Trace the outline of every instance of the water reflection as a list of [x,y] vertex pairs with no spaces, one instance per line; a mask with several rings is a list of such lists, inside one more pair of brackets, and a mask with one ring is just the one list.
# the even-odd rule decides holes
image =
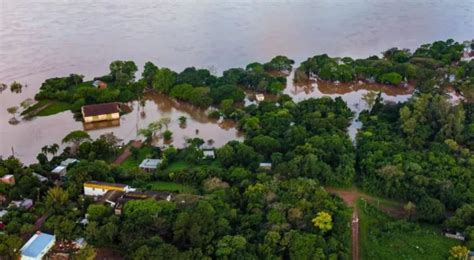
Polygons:
[[83,123],[83,128],[85,131],[89,131],[102,129],[107,128],[119,127],[120,126],[120,122],[121,121],[118,119],[106,121],[87,123]]
[[[24,99],[33,97],[45,79],[76,73],[84,74],[87,79],[107,73],[110,62],[119,59],[134,60],[140,68],[149,59],[161,67],[166,66],[178,71],[188,66],[206,67],[214,66],[220,71],[232,67],[241,67],[253,61],[264,62],[277,55],[287,55],[298,63],[315,54],[327,53],[332,56],[366,57],[395,46],[413,49],[424,43],[450,38],[460,41],[472,38],[474,28],[473,11],[473,0],[450,1],[446,0],[433,1],[429,0],[371,1],[324,0],[316,1],[291,0],[285,1],[217,1],[213,0],[191,1],[89,1],[37,1],[16,0],[12,1],[2,1],[0,11],[0,81],[9,84],[15,81],[29,85],[19,95],[4,91],[0,96],[0,155],[10,155],[12,145],[22,160],[31,163],[42,146],[53,143],[59,143],[62,137],[72,130],[83,129],[82,123],[74,120],[71,113],[65,112],[54,116],[24,121],[16,126],[8,125],[9,115],[5,109],[17,105]],[[182,143],[176,117],[183,116],[192,117],[183,131],[188,136],[196,136],[195,130],[200,128],[199,135],[204,139],[211,138],[225,142],[238,134],[227,121],[214,123],[205,116],[205,112],[194,112],[194,108],[165,99],[148,99],[144,110],[146,116],[142,118],[135,102],[135,111],[121,118],[120,126],[94,130],[89,133],[94,136],[113,130],[120,137],[126,139],[136,138],[136,129],[167,114],[173,115],[174,143]],[[288,87],[285,91],[298,100],[310,97],[341,95],[354,109],[361,108],[360,98],[368,89],[355,89],[353,93],[337,93],[332,89],[325,90],[324,86],[312,84],[305,88]],[[402,94],[394,97],[387,88],[385,99],[405,100],[410,95]]]
[[293,83],[294,73],[291,73],[288,79],[290,86],[283,92],[293,97],[296,102],[312,97],[316,98],[326,96],[334,98],[340,97],[346,102],[348,106],[354,113],[354,117],[348,129],[348,133],[352,140],[355,140],[358,129],[360,129],[362,125],[357,119],[361,111],[367,109],[367,105],[362,99],[364,95],[371,91],[382,92],[381,95],[384,101],[397,102],[403,102],[409,99],[414,91],[414,89],[411,84],[407,87],[400,87],[369,83],[365,82],[345,83],[336,84],[331,82],[311,80],[303,82]]

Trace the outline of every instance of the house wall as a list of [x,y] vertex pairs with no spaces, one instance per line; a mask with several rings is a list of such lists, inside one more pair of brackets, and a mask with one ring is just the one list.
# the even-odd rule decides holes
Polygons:
[[120,115],[117,111],[117,113],[106,114],[95,116],[84,117],[83,116],[84,122],[88,123],[101,121],[105,121],[119,119],[120,117]]
[[110,186],[89,184],[85,184],[84,187],[84,194],[88,196],[101,196],[105,194],[106,192],[110,190],[123,191],[127,192],[130,189],[127,187],[123,188]]

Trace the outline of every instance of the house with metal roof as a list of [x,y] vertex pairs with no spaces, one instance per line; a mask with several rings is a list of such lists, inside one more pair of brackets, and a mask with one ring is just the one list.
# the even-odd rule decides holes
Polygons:
[[156,170],[158,166],[161,162],[161,160],[159,159],[146,159],[142,161],[142,162],[139,166],[139,168],[145,171],[150,172]]
[[110,183],[94,181],[88,181],[90,182],[85,182],[83,185],[84,191],[84,195],[89,196],[102,196],[108,192],[108,191],[112,191],[129,192],[137,190],[129,186],[124,184],[113,183]]
[[65,166],[60,165],[58,166],[57,166],[50,172],[57,175],[61,177],[64,177],[66,175],[67,171],[67,167]]
[[61,162],[60,165],[63,166],[68,167],[68,166],[78,162],[80,161],[74,158],[67,158],[67,159]]
[[31,174],[41,182],[47,182],[48,180],[49,179],[37,173],[34,172]]
[[39,232],[34,234],[20,250],[21,254],[21,260],[41,260],[49,251],[55,244],[56,238],[54,235]]
[[87,123],[102,121],[115,120],[120,118],[120,103],[114,102],[110,103],[106,103],[82,106],[81,110],[84,122]]
[[271,170],[272,166],[272,163],[266,162],[262,162],[259,164],[259,168],[266,170]]

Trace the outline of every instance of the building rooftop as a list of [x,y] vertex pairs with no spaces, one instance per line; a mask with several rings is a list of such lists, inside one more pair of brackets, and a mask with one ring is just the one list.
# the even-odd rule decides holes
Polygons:
[[142,162],[139,166],[140,168],[149,169],[156,169],[157,167],[161,162],[161,160],[159,159],[146,159],[142,161]]
[[65,166],[66,167],[70,165],[71,164],[78,162],[78,160],[73,158],[69,158],[61,162],[61,166]]
[[64,166],[60,165],[56,167],[50,172],[58,174],[65,170],[66,168],[66,166]]
[[110,203],[116,203],[120,197],[121,197],[126,193],[122,191],[110,190],[109,190],[100,198],[100,202],[105,203],[105,202]]
[[123,184],[115,183],[111,183],[96,181],[89,181],[87,182],[86,183],[85,181],[84,186],[92,185],[90,186],[98,185],[107,186],[123,188],[127,187],[127,185]]
[[8,211],[6,210],[0,210],[0,218],[1,218],[7,214],[8,214]]
[[47,182],[48,180],[47,178],[37,173],[33,172],[32,175],[37,178],[40,182]]
[[116,113],[120,112],[120,104],[117,102],[113,102],[111,103],[106,103],[82,106],[82,110],[83,116],[87,117],[90,116],[95,116],[99,115]]
[[28,241],[20,250],[22,254],[22,255],[27,256],[33,258],[37,258],[41,257],[41,254],[44,249],[48,247],[51,243],[55,241],[55,236],[44,233],[40,233],[32,236]]
[[215,155],[214,151],[212,150],[203,150],[203,155],[206,157],[214,157]]

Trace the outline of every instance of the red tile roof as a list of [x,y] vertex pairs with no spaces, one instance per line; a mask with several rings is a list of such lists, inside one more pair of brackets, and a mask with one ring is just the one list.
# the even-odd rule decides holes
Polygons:
[[115,113],[120,112],[120,103],[116,102],[111,102],[113,103],[106,103],[90,105],[86,105],[82,107],[82,112],[84,117],[91,116],[95,116],[99,115]]

